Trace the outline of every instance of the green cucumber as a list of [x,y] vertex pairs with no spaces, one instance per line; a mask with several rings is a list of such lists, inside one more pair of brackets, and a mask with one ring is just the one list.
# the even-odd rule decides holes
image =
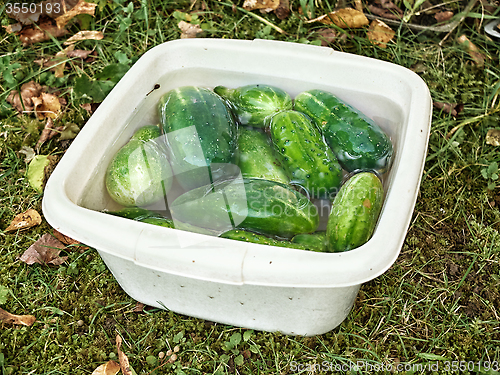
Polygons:
[[332,94],[321,90],[311,90],[300,93],[294,100],[294,109],[304,113],[313,119],[337,158],[341,166],[349,172],[358,171],[377,171],[382,174],[387,171],[390,165],[393,152],[393,146],[389,137],[375,122],[353,107],[347,104]]
[[174,228],[173,220],[164,217],[160,214],[156,212],[142,208],[138,207],[128,207],[115,211],[108,211],[104,213],[122,217],[133,220],[151,224],[170,228]]
[[340,187],[342,179],[342,170],[331,150],[322,138],[321,134],[309,118],[302,113],[295,111],[282,111],[273,116],[270,121],[270,128],[271,138],[275,148],[283,158],[285,167],[291,175],[291,183],[302,186],[313,198],[325,198],[335,194]]
[[285,240],[279,240],[275,239],[259,234],[248,231],[235,229],[236,230],[230,230],[221,234],[219,237],[229,239],[247,242],[280,247],[292,248],[304,250],[310,250],[307,246]]
[[240,170],[244,178],[260,178],[285,184],[289,183],[290,179],[283,167],[280,155],[276,153],[272,145],[268,136],[258,130],[254,130],[245,128],[240,128],[238,138],[238,147],[235,155],[236,163]]
[[243,125],[249,125],[262,128],[266,126],[266,118],[282,110],[287,110],[292,109],[293,103],[290,95],[281,89],[273,86],[260,84],[252,84],[233,89],[222,86],[215,87],[214,91],[228,101],[239,121]]
[[234,228],[249,230],[263,234],[288,238],[300,233],[310,233],[315,232],[319,224],[319,217],[317,209],[305,196],[286,185],[271,181],[260,179],[236,179],[194,189],[179,196],[169,207],[176,226],[177,222],[189,224],[193,226],[211,230],[219,234]]
[[145,141],[158,139],[161,135],[161,133],[160,129],[158,125],[147,125],[138,129],[133,135],[130,140],[138,140]]
[[322,231],[309,234],[298,234],[292,238],[291,242],[297,244],[304,246],[308,249],[318,252],[327,252],[327,248],[326,231]]
[[[130,140],[115,154],[107,168],[105,179],[105,184],[108,192],[111,198],[118,203],[124,206],[145,206],[155,202],[163,198],[169,191],[172,185],[172,171],[170,167],[168,158],[160,144],[156,139],[159,133],[149,128],[146,130],[139,129]],[[146,134],[154,138],[145,137]]]
[[329,251],[340,252],[354,249],[362,245],[368,241],[372,235],[374,230],[382,207],[384,192],[382,184],[379,178],[374,174],[370,172],[361,172],[351,177],[347,181],[341,188],[339,192],[333,201],[327,225],[326,233]]
[[[180,185],[187,190],[210,183],[218,178],[223,177],[218,175],[216,164],[230,163],[234,155],[237,142],[237,127],[231,112],[222,98],[210,90],[204,88],[191,86],[185,86],[169,91],[161,97],[159,105],[159,113],[161,128],[165,138],[172,168]],[[206,168],[214,164],[213,168]]]

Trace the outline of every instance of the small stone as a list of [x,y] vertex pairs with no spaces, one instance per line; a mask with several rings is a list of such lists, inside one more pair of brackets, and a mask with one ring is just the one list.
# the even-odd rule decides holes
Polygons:
[[81,327],[84,325],[84,321],[82,320],[78,320],[77,323],[78,326]]

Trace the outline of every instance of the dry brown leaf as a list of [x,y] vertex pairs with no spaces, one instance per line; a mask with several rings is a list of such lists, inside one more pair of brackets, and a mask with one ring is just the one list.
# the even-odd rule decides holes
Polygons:
[[94,370],[91,375],[116,375],[120,370],[120,365],[116,362],[111,360],[106,363],[101,365]]
[[334,29],[330,28],[322,28],[317,30],[317,34],[318,36],[321,41],[321,45],[323,46],[327,46],[334,41],[337,37],[337,33]]
[[[37,22],[42,14],[43,6],[42,4],[38,4],[34,9],[32,5],[32,9],[34,12],[29,11],[29,5],[25,3],[25,7],[28,6],[28,11],[25,11],[25,9],[22,9],[22,5],[18,3],[18,7],[19,11],[17,12],[13,11],[16,9],[14,6],[6,8],[6,13],[9,17],[18,21],[22,24],[27,25]],[[11,10],[11,12],[7,11]]]
[[37,26],[32,26],[24,28],[19,32],[19,37],[24,46],[28,45],[43,41],[50,40],[51,36],[57,38],[65,35],[69,32],[63,28],[62,29],[58,28],[52,20],[45,19]]
[[388,42],[392,40],[395,34],[395,31],[391,29],[388,25],[383,22],[379,20],[375,19],[371,23],[369,28],[367,34],[368,39],[374,44],[382,48],[386,48]]
[[443,11],[435,14],[434,17],[438,23],[444,22],[449,20],[450,19],[454,16],[454,13],[450,11]]
[[500,146],[500,129],[489,129],[486,135],[486,143],[493,146]]
[[72,44],[83,40],[100,40],[104,38],[103,32],[99,31],[87,31],[83,30],[85,31],[80,31],[71,37],[67,39],[64,43],[66,45]]
[[460,44],[464,45],[464,46],[474,62],[476,66],[480,67],[484,67],[484,63],[485,57],[479,50],[465,35],[461,35],[457,40]]
[[146,305],[140,302],[136,302],[136,305],[132,311],[138,313],[139,313],[143,312]]
[[15,24],[11,24],[6,26],[2,26],[8,34],[15,33],[16,33],[22,30],[22,25],[21,23],[17,23]]
[[189,38],[196,38],[197,34],[202,33],[203,31],[200,26],[200,25],[195,24],[197,25],[190,24],[184,21],[180,21],[178,24],[179,29],[181,30],[181,34],[180,38],[182,39]]
[[42,120],[46,118],[56,118],[61,110],[62,105],[59,99],[56,95],[42,92],[40,97],[32,98],[34,104],[34,108],[35,114],[38,118],[38,119]]
[[30,81],[22,85],[20,94],[15,90],[11,91],[7,99],[8,102],[20,113],[28,112],[32,112],[34,108],[33,98],[40,96],[42,91],[42,86],[34,81]]
[[47,141],[54,137],[54,136],[58,134],[57,130],[54,129],[54,126],[52,118],[48,117],[47,120],[46,124],[35,147],[36,150],[39,151],[41,146]]
[[369,4],[368,7],[371,13],[375,14],[375,15],[389,19],[396,20],[401,20],[402,18],[402,14],[400,14],[389,9],[386,9],[378,7],[372,4]]
[[59,16],[55,19],[56,23],[59,28],[63,28],[71,19],[80,14],[86,14],[94,16],[95,12],[95,8],[98,4],[88,3],[84,0],[80,0],[72,9],[63,14]]
[[278,7],[274,10],[274,12],[279,19],[282,20],[286,19],[289,15],[290,13],[290,9],[289,0],[280,0]]
[[16,215],[10,224],[5,230],[6,232],[28,229],[42,223],[42,220],[40,215],[36,210],[32,209],[28,209],[28,210],[20,214]]
[[36,321],[36,317],[35,317],[31,315],[15,315],[8,312],[0,308],[0,322],[8,324],[30,326]]
[[365,15],[357,10],[352,8],[343,8],[330,13],[326,14],[314,19],[307,21],[308,23],[315,22],[320,22],[329,25],[333,23],[337,26],[341,28],[360,28],[369,24],[369,22]]
[[280,4],[280,0],[245,0],[243,6],[243,8],[249,11],[256,10],[260,10],[265,13],[267,13],[277,9]]
[[83,60],[87,58],[93,51],[83,50],[76,49],[78,50],[71,50],[66,53],[66,56],[69,58],[80,58]]
[[64,71],[66,63],[67,58],[68,58],[67,54],[72,51],[74,50],[74,45],[70,45],[63,50],[57,52],[53,61],[53,62],[58,65],[56,67],[52,69],[56,78],[60,78],[64,76]]
[[20,260],[30,265],[36,263],[43,264],[60,265],[65,262],[68,257],[67,256],[59,257],[60,252],[65,248],[64,244],[49,234],[46,233],[34,243],[21,255]]
[[53,231],[53,235],[62,243],[65,245],[69,246],[74,245],[81,245],[81,242],[80,242],[69,237],[54,229]]
[[449,103],[439,102],[433,101],[433,106],[438,109],[443,111],[445,113],[450,114],[454,117],[455,117],[462,111],[464,107],[463,103],[458,104],[456,103]]
[[128,357],[121,351],[122,339],[119,334],[116,337],[116,343],[119,361],[120,363],[120,367],[123,374],[124,375],[131,375],[133,374],[129,363]]

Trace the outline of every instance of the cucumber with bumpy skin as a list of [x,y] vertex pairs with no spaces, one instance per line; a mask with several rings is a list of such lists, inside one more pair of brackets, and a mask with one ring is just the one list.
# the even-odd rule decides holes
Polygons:
[[177,180],[183,188],[187,190],[205,185],[219,178],[216,164],[230,163],[235,152],[237,137],[237,127],[232,114],[223,99],[218,95],[208,89],[192,86],[184,86],[172,90],[162,96],[159,105],[159,113],[162,132],[164,133],[171,164]]
[[273,86],[261,84],[252,84],[233,89],[222,86],[215,87],[214,91],[228,101],[239,121],[243,125],[250,125],[256,127],[266,127],[266,118],[282,110],[287,110],[292,109],[293,103],[290,95],[281,89]]
[[105,179],[105,184],[108,192],[112,199],[123,206],[145,206],[161,199],[169,192],[172,184],[172,172],[168,158],[157,139],[160,135],[158,127],[147,126],[138,130],[132,137],[114,156],[107,168]]
[[170,228],[174,228],[173,220],[164,217],[158,213],[143,208],[137,207],[128,207],[115,211],[109,211],[105,213],[109,214],[122,217],[133,220],[151,224]]
[[281,157],[275,151],[268,136],[258,130],[254,130],[243,128],[239,128],[238,147],[235,155],[236,163],[240,170],[244,178],[260,178],[285,184],[289,183],[290,179],[287,173],[283,167]]
[[325,230],[320,232],[317,232],[309,234],[299,234],[293,237],[291,241],[293,243],[304,246],[309,249],[313,251],[320,252],[327,252],[327,245],[326,234]]
[[297,243],[289,242],[291,241],[273,239],[260,234],[258,234],[248,231],[235,229],[223,233],[218,237],[229,239],[247,242],[280,247],[292,248],[304,250],[310,250],[307,246]]
[[294,109],[304,113],[313,119],[336,156],[342,167],[349,172],[374,170],[383,173],[388,170],[393,152],[393,146],[389,137],[375,122],[353,107],[344,102],[332,94],[321,90],[311,90],[300,93],[294,100]]
[[305,188],[312,197],[325,198],[335,194],[339,189],[342,179],[342,170],[335,157],[318,130],[308,117],[302,113],[295,111],[283,111],[271,117],[270,124],[271,137],[274,147],[283,158],[285,167],[291,175],[291,182]]
[[382,207],[384,192],[382,184],[380,180],[375,174],[368,172],[364,172],[353,175],[342,187],[333,201],[328,221],[326,234],[328,243],[328,251],[341,252],[354,249],[362,245],[368,241],[372,235],[374,230]]
[[315,232],[319,224],[319,216],[316,206],[305,196],[286,185],[271,181],[259,179],[241,179],[239,180],[227,181],[198,188],[187,192],[178,197],[170,206],[171,215],[177,227],[177,222],[186,223],[196,227],[212,230],[218,234],[234,228],[249,230],[259,233],[288,238],[300,233],[310,233]]

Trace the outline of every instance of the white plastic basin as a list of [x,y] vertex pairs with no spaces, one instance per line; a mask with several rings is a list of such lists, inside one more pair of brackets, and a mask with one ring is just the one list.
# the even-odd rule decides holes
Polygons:
[[[46,220],[57,230],[96,249],[125,292],[139,302],[195,317],[242,327],[300,335],[322,334],[338,326],[348,315],[361,285],[385,272],[398,257],[412,216],[425,160],[431,119],[432,103],[427,86],[416,74],[398,65],[336,51],[329,48],[283,42],[256,40],[251,41],[200,39],[169,41],[146,52],[115,87],[84,127],[60,161],[47,184],[43,200],[43,210]],[[104,187],[104,171],[111,158],[139,127],[158,122],[156,106],[161,95],[171,89],[186,85],[238,87],[249,83],[266,83],[280,87],[294,96],[302,91],[317,88],[332,92],[373,118],[391,137],[395,147],[393,166],[384,179],[386,197],[374,236],[364,245],[346,253],[321,253],[253,244],[151,225],[98,212],[104,209],[116,209]],[[157,83],[161,87],[152,91]]]

